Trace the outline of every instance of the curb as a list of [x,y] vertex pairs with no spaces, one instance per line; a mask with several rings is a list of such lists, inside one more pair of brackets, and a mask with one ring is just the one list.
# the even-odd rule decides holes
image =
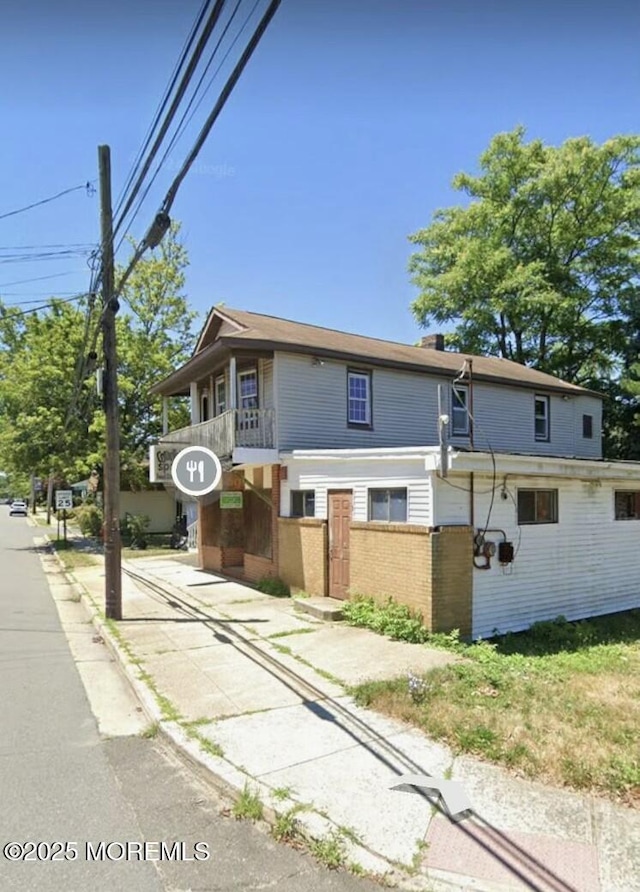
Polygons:
[[[290,841],[300,840],[309,847],[332,838],[339,838],[345,858],[342,870],[354,873],[362,872],[390,887],[400,887],[411,892],[426,892],[433,889],[433,880],[422,874],[413,876],[383,856],[346,837],[342,828],[329,818],[316,811],[307,803],[301,802],[290,796],[282,801],[273,796],[272,788],[236,766],[222,756],[214,756],[202,751],[196,739],[192,739],[178,722],[165,719],[148,684],[136,675],[137,666],[100,614],[90,593],[66,568],[47,533],[42,533],[49,553],[53,554],[68,582],[79,595],[82,603],[89,612],[91,622],[99,633],[139,702],[146,717],[168,743],[180,753],[216,791],[222,798],[235,803],[247,786],[259,796],[263,806],[263,817],[260,822],[270,830],[274,829],[280,817],[295,809],[294,834]],[[350,865],[357,865],[360,871],[349,870]]]

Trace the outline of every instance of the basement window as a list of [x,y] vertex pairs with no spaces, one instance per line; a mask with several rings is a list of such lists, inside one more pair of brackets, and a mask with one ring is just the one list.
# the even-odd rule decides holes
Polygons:
[[518,525],[525,525],[558,523],[558,489],[545,490],[541,489],[518,489],[517,496]]
[[407,489],[402,487],[397,489],[369,489],[369,521],[395,523],[405,523],[407,519]]
[[301,490],[299,491],[291,491],[291,496],[290,517],[315,517],[315,490]]
[[636,491],[616,491],[614,496],[615,514],[615,520],[636,520],[640,519],[640,490]]

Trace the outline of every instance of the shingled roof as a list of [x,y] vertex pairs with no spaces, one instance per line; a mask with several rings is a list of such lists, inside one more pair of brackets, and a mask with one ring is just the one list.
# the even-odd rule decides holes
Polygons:
[[277,350],[311,354],[321,357],[341,359],[380,366],[431,373],[448,377],[460,372],[465,360],[472,360],[473,376],[475,380],[493,381],[511,385],[574,394],[591,392],[575,385],[567,383],[553,376],[505,359],[466,354],[398,343],[232,308],[221,306],[212,310],[200,336],[194,355],[185,365],[153,388],[154,393],[166,393],[174,386],[184,383],[189,375],[201,375],[208,357],[213,359],[212,352],[224,347],[231,349]]

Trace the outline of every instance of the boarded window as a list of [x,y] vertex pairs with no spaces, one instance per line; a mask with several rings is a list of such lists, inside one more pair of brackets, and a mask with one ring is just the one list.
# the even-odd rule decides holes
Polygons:
[[554,489],[547,490],[539,489],[519,489],[517,495],[518,525],[558,523],[558,490]]
[[245,551],[249,554],[267,558],[272,558],[272,506],[266,502],[262,496],[271,499],[271,490],[261,491],[260,495],[253,491],[244,491],[244,500],[245,544]]

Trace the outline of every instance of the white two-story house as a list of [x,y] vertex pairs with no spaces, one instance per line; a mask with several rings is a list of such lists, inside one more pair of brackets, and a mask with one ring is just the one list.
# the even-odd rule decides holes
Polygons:
[[399,600],[421,612],[428,627],[476,637],[526,628],[533,622],[562,615],[572,619],[639,606],[640,574],[635,557],[640,543],[640,465],[602,462],[602,398],[597,394],[513,362],[446,351],[440,335],[423,338],[421,346],[410,346],[218,306],[209,315],[191,360],[153,388],[157,396],[191,398],[191,426],[178,431],[166,431],[159,446],[167,457],[187,445],[206,445],[214,450],[226,468],[220,490],[199,501],[198,538],[201,566],[254,581],[269,574],[311,594],[345,598],[360,594]]

